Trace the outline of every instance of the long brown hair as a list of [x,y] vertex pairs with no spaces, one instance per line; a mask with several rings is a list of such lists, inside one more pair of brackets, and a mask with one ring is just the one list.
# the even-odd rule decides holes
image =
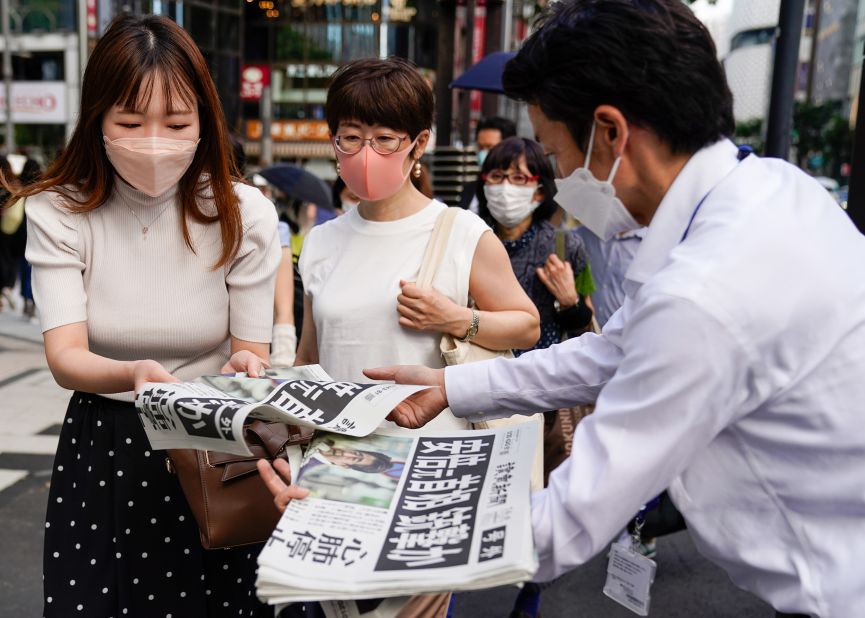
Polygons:
[[[222,267],[235,256],[241,242],[242,224],[238,198],[231,183],[239,178],[232,153],[228,131],[216,89],[203,56],[189,34],[171,20],[161,16],[134,17],[121,15],[114,20],[95,48],[84,72],[79,120],[68,144],[39,180],[15,192],[16,197],[26,197],[48,190],[60,193],[70,211],[79,213],[91,211],[103,205],[112,196],[116,176],[104,150],[102,126],[104,115],[115,105],[138,110],[150,100],[154,79],[160,79],[165,93],[167,108],[178,99],[197,106],[200,123],[200,141],[191,165],[179,182],[178,194],[183,214],[183,237],[188,247],[193,250],[186,217],[204,223],[219,222],[222,236],[222,253],[214,268]],[[201,209],[198,199],[214,202],[216,214]]]

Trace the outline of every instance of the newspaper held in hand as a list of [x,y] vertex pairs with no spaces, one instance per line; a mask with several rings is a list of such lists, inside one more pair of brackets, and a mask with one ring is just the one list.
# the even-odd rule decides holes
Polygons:
[[484,588],[528,580],[537,569],[531,526],[529,491],[537,428],[534,422],[497,429],[428,434],[381,431],[363,438],[319,434],[308,449],[297,482],[311,492],[306,499],[291,501],[258,559],[257,593],[262,600],[277,605],[296,601],[362,599]]
[[234,376],[205,376],[194,382],[174,383],[146,383],[136,397],[136,407],[152,449],[190,448],[251,456],[243,437],[243,426],[249,418],[286,423],[352,436],[364,436],[374,431],[397,404],[412,394],[430,387],[381,383],[358,383],[333,381],[319,365],[291,368],[269,369],[260,378],[250,378],[241,373]]

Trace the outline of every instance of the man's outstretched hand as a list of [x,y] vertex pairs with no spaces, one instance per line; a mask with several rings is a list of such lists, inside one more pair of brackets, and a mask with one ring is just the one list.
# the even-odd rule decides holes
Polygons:
[[388,419],[403,427],[412,428],[422,427],[444,410],[448,405],[445,389],[444,369],[431,369],[423,366],[411,365],[400,365],[388,367],[369,369],[365,369],[364,373],[368,378],[376,380],[393,381],[400,384],[430,385],[434,387],[414,394],[402,402],[388,415]]

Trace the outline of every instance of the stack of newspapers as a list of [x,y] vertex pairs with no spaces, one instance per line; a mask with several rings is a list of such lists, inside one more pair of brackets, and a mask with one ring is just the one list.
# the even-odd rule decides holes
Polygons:
[[537,569],[531,526],[529,491],[537,428],[534,422],[505,428],[420,435],[378,432],[362,438],[321,435],[314,440],[302,463],[298,484],[310,490],[308,498],[291,502],[259,557],[257,588],[259,598],[275,605],[298,601],[363,599],[485,588],[528,580]]
[[147,383],[135,399],[139,415],[153,449],[186,448],[250,455],[244,439],[243,425],[256,419],[306,426],[317,430],[310,445],[292,461],[293,481],[309,490],[307,499],[291,501],[259,557],[257,591],[261,600],[278,605],[299,601],[323,601],[327,616],[354,616],[343,605],[354,599],[398,597],[427,593],[479,589],[528,580],[538,568],[532,538],[529,491],[538,427],[533,422],[486,430],[430,432],[380,428],[385,417],[400,401],[427,387],[421,386],[333,381],[318,365],[270,370],[255,379],[244,375],[206,376],[190,383]]

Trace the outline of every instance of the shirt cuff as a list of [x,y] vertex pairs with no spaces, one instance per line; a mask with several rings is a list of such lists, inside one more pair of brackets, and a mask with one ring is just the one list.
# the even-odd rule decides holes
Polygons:
[[487,419],[494,405],[490,385],[488,369],[489,362],[477,362],[461,365],[449,366],[445,368],[445,390],[451,412],[457,417],[474,421]]

